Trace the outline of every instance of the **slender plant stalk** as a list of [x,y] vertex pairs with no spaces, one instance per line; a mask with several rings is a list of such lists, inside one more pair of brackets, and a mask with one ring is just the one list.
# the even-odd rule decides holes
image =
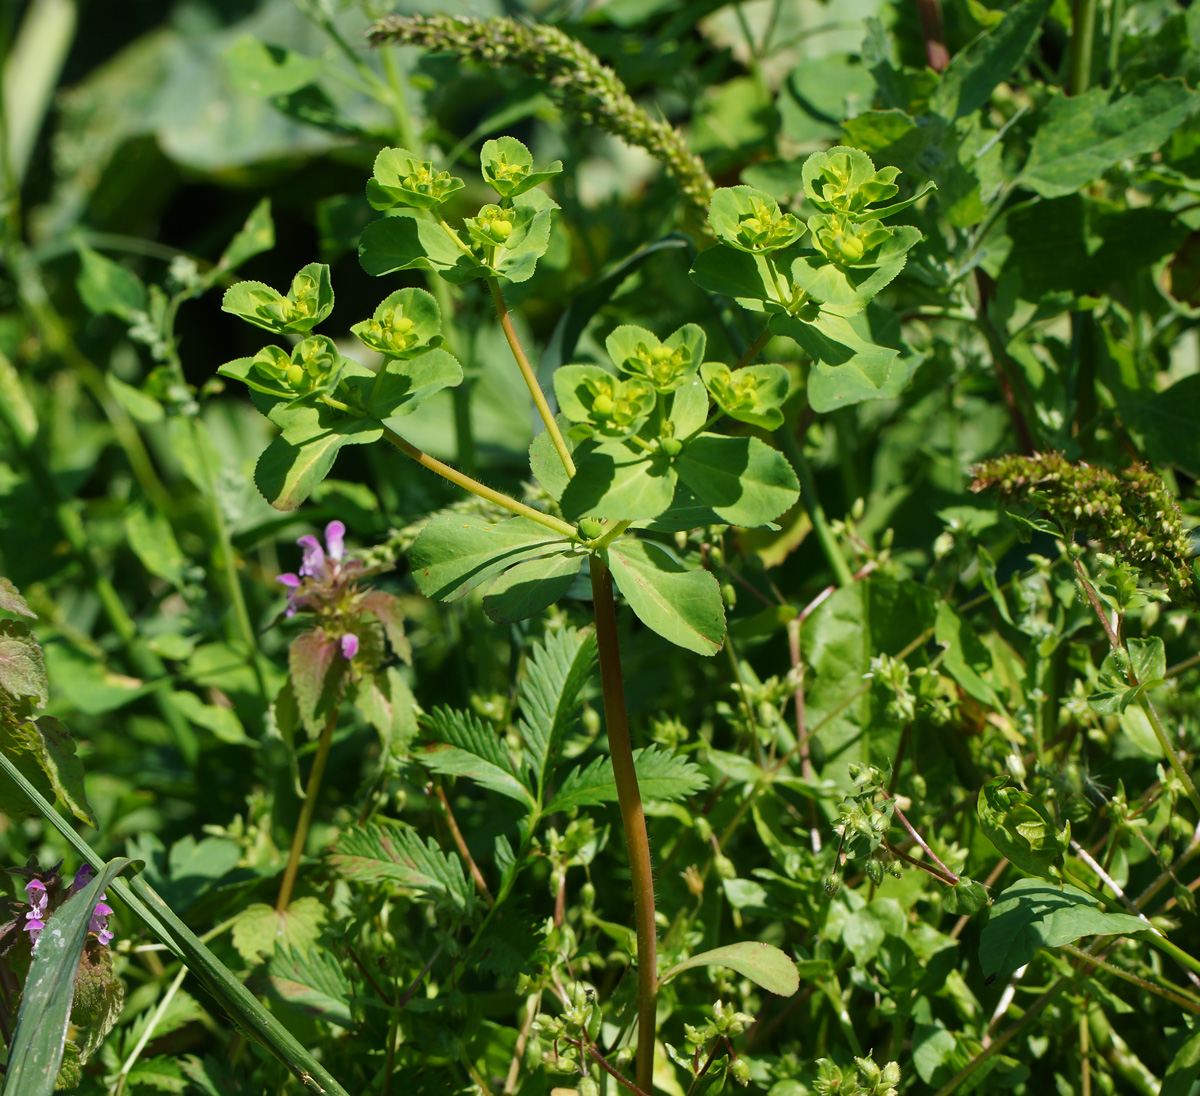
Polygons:
[[389,442],[416,462],[462,488],[519,516],[525,517],[565,537],[575,540],[579,540],[576,528],[568,523],[520,502],[475,480],[425,453],[385,426],[383,435]]
[[299,866],[305,847],[323,775],[339,716],[339,707],[335,704],[329,714],[323,727],[305,791],[305,796],[276,903],[276,910],[282,913],[287,909],[290,902]]
[[835,539],[816,491],[811,469],[803,453],[802,448],[792,431],[785,425],[773,434],[795,469],[801,488],[801,498],[813,526],[813,530],[825,556],[835,575],[838,585],[847,586],[853,582],[853,575]]
[[120,1068],[115,1090],[115,1096],[122,1096],[127,1083],[129,1074],[144,1050],[174,997],[189,972],[187,966],[183,965],[161,999],[155,1011],[148,1022],[141,1036]]
[[557,452],[569,476],[574,476],[576,469],[570,452],[517,334],[497,279],[489,276],[488,284],[501,326],[509,346]]
[[1073,25],[1070,46],[1068,83],[1067,88],[1068,94],[1074,96],[1084,93],[1091,84],[1091,68],[1097,9],[1097,0],[1073,0]]
[[453,813],[451,805],[443,789],[438,785],[435,789],[435,794],[445,814],[447,824],[456,848],[466,864],[478,892],[488,906],[494,905],[494,901],[483,875],[471,854]]
[[1177,993],[1114,965],[1097,956],[1092,955],[1070,944],[1060,945],[1061,950],[1120,979],[1151,993],[1167,999],[1193,1015],[1200,1015],[1200,1006]]
[[591,556],[591,579],[607,733],[631,871],[638,956],[638,1033],[636,1057],[636,1078],[638,1087],[650,1093],[653,1082],[657,992],[658,988],[654,885],[646,822],[635,770],[626,709],[611,572],[598,553]]

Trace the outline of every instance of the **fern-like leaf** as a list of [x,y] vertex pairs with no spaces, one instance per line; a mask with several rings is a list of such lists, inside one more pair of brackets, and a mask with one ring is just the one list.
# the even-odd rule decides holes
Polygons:
[[438,901],[446,903],[461,913],[469,912],[479,903],[457,856],[444,853],[431,837],[424,845],[416,832],[391,819],[348,830],[337,840],[330,862],[336,872],[361,883],[391,883],[425,894]]
[[533,794],[520,777],[506,748],[496,733],[473,715],[464,711],[441,707],[431,712],[422,722],[431,735],[448,745],[432,749],[420,755],[421,762],[432,771],[446,775],[470,777],[481,785],[533,808],[535,803]]
[[[683,799],[707,787],[707,779],[701,770],[686,758],[653,746],[634,752],[634,763],[643,799],[673,801]],[[585,766],[576,767],[568,774],[554,799],[546,809],[546,813],[617,801],[618,795],[610,757],[604,755]]]
[[535,647],[520,687],[519,704],[521,715],[519,730],[539,794],[543,796],[561,750],[563,740],[578,718],[580,692],[594,668],[597,652],[595,636],[591,631],[568,628],[553,633]]

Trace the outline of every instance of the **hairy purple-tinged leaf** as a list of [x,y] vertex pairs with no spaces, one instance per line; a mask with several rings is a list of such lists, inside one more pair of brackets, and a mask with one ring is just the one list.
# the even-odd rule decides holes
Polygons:
[[337,959],[329,950],[320,947],[304,949],[289,946],[278,948],[272,956],[267,968],[267,995],[297,1008],[303,1012],[347,1029],[353,1026],[350,999],[353,987]]
[[336,702],[341,683],[342,661],[338,639],[319,629],[313,629],[298,636],[291,644],[289,650],[289,674],[302,724],[311,736],[319,734],[332,705]]
[[6,693],[14,700],[31,697],[38,708],[44,706],[48,700],[48,689],[41,647],[28,625],[22,621],[10,620],[0,620],[0,694]]
[[36,619],[36,614],[30,610],[25,600],[11,581],[4,577],[0,576],[0,610]]

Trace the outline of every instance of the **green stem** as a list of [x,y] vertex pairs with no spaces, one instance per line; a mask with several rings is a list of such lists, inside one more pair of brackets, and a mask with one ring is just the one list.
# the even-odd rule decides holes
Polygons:
[[654,882],[646,823],[635,769],[625,700],[611,572],[600,554],[592,554],[590,564],[593,601],[607,735],[630,864],[637,945],[638,991],[638,1034],[636,1056],[636,1082],[641,1089],[651,1093],[653,1084],[657,992],[658,988]]
[[281,913],[288,909],[300,863],[306,844],[322,779],[339,716],[339,707],[335,704],[328,715],[321,734],[305,791],[305,798],[297,824],[276,904],[276,910]]
[[186,976],[189,972],[187,966],[183,965],[163,996],[140,1037],[120,1069],[115,1089],[115,1096],[122,1096],[131,1070],[141,1055]]
[[1086,92],[1091,83],[1091,66],[1096,18],[1097,0],[1073,0],[1073,26],[1070,47],[1069,69],[1067,89],[1069,95],[1076,96]]
[[568,523],[520,502],[479,482],[423,452],[390,429],[385,426],[383,435],[389,442],[416,462],[462,488],[519,516],[525,517],[575,542],[579,539],[577,529]]
[[498,282],[495,277],[488,277],[488,284],[500,323],[509,346],[557,452],[569,476],[574,476],[576,469],[570,452],[531,365],[520,343]]
[[1180,781],[1190,801],[1200,814],[1200,796],[1190,776],[1184,769],[1175,749],[1169,742],[1155,710],[1143,692],[1138,698],[1139,704],[1151,725],[1161,749],[1167,758],[1175,775]]
[[767,327],[747,350],[733,367],[735,372],[750,365],[772,338],[772,332]]
[[799,443],[790,429],[786,425],[775,431],[774,436],[795,469],[801,488],[801,498],[812,523],[814,532],[826,558],[833,570],[838,584],[842,586],[850,585],[853,581],[853,575],[836,542],[817,494],[810,467]]

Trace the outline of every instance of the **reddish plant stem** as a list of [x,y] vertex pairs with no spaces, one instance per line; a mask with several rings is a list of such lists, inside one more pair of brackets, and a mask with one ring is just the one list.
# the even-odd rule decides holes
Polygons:
[[630,864],[637,945],[638,1003],[638,1031],[636,1055],[637,1086],[650,1093],[653,1079],[658,979],[654,887],[647,828],[635,769],[625,700],[611,572],[599,554],[592,554],[590,568],[607,735]]
[[950,58],[944,39],[944,25],[940,0],[918,0],[918,9],[923,33],[927,63],[935,72],[940,73],[948,66]]
[[435,794],[445,814],[447,824],[458,852],[467,865],[478,892],[489,907],[494,904],[494,899],[479,868],[471,855],[464,838],[458,826],[449,801],[442,787],[435,786]]

